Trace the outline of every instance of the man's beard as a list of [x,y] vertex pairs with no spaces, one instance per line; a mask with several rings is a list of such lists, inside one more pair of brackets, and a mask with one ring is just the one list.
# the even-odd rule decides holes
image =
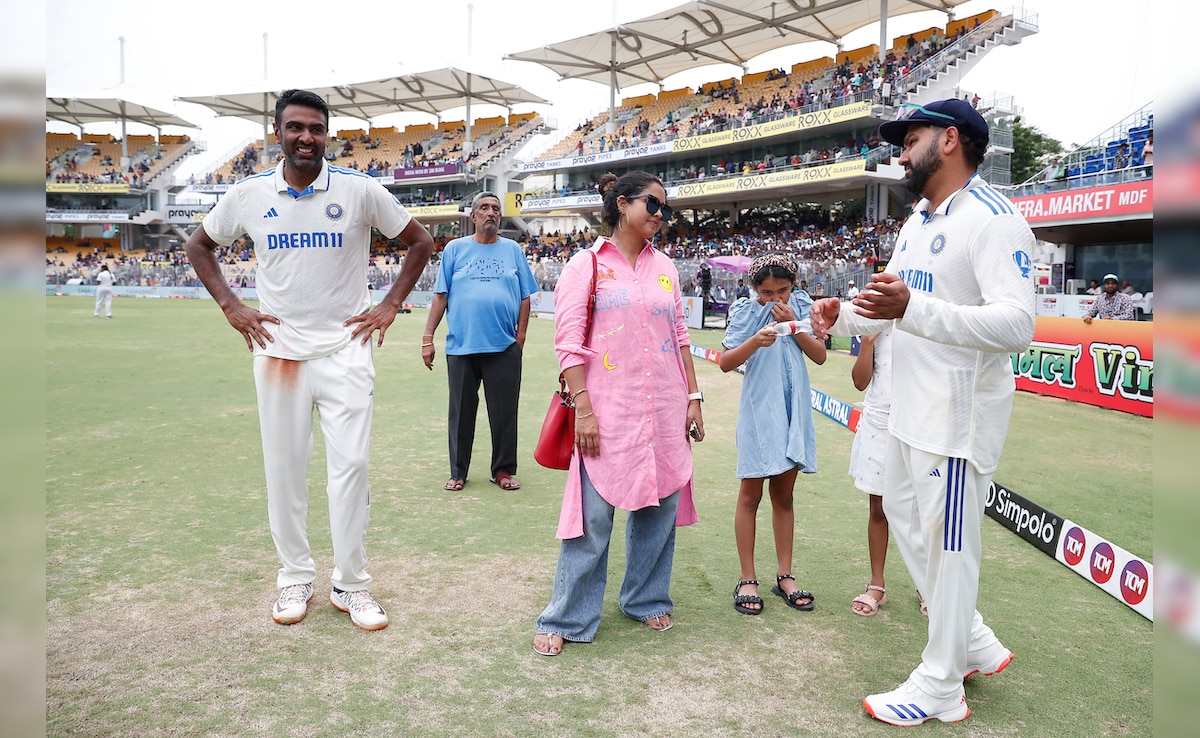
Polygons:
[[941,137],[939,133],[931,142],[929,146],[919,159],[910,163],[909,173],[904,182],[906,190],[914,197],[925,197],[924,193],[932,177],[941,168],[942,160],[937,151]]
[[285,160],[290,167],[298,171],[320,171],[324,157],[315,155],[315,149],[313,159],[300,159],[294,149],[290,152],[285,153]]

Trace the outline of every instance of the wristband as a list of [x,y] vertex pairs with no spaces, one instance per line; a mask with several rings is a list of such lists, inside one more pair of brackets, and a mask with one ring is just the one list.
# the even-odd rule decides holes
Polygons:
[[698,391],[688,395],[688,401],[696,400],[702,402],[704,401],[704,397],[703,392]]

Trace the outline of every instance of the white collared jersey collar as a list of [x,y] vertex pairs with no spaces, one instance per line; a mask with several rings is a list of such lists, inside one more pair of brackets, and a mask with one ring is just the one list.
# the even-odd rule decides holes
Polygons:
[[983,180],[977,173],[973,173],[964,186],[947,197],[944,202],[935,208],[931,208],[932,204],[928,198],[921,199],[913,209],[923,217],[923,222],[927,223],[936,216],[942,216],[949,215],[951,207],[959,196],[968,194],[988,208],[993,214],[998,215],[1004,213],[1013,215],[1016,211],[1012,203]]
[[313,194],[317,190],[329,190],[331,175],[329,161],[323,158],[321,170],[312,183],[303,191],[297,191],[288,184],[284,176],[284,160],[278,163],[274,171],[274,178],[276,190],[281,193],[287,193],[298,199],[307,195]]

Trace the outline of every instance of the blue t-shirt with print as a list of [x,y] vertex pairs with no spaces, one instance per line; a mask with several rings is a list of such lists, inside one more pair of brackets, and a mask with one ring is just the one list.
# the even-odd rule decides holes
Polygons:
[[481,244],[471,236],[452,240],[443,251],[434,290],[447,296],[447,333],[445,353],[449,355],[463,355],[502,352],[514,343],[521,302],[538,290],[527,260],[519,245],[511,239],[500,237],[496,243]]

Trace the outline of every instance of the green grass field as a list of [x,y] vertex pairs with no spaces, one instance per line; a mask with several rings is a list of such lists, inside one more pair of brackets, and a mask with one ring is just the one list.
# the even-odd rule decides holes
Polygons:
[[[565,473],[541,469],[532,460],[532,445],[558,372],[552,350],[552,321],[534,320],[529,331],[521,409],[520,491],[505,494],[487,482],[488,438],[482,409],[473,470],[465,491],[446,493],[445,366],[440,352],[432,374],[419,361],[424,311],[399,316],[377,356],[372,457],[372,521],[367,543],[375,594],[388,610],[391,627],[376,633],[361,632],[328,603],[330,554],[322,441],[311,466],[310,540],[320,569],[309,617],[298,626],[279,627],[269,617],[277,563],[267,524],[259,434],[249,353],[212,302],[188,300],[116,300],[114,320],[92,319],[89,299],[50,297],[46,304],[46,715],[48,735],[187,735],[730,736],[894,735],[899,729],[872,720],[861,708],[863,695],[893,688],[916,664],[925,641],[925,621],[894,545],[888,559],[889,602],[873,619],[852,615],[849,602],[867,583],[866,501],[847,475],[851,432],[818,416],[819,473],[798,479],[796,575],[818,598],[814,613],[793,612],[769,594],[762,617],[739,616],[730,605],[738,568],[731,524],[736,496],[734,431],[740,376],[698,360],[708,438],[694,451],[699,524],[679,530],[673,586],[675,629],[657,634],[620,616],[615,600],[623,564],[623,541],[615,535],[603,624],[594,645],[569,644],[560,658],[542,658],[531,650],[534,622],[549,597],[558,544],[554,536]],[[1003,674],[966,683],[972,717],[959,725],[921,728],[949,735],[1004,736],[1149,735],[1152,731],[1152,626],[1145,619],[986,518],[980,609],[1017,659]],[[1150,420],[1019,394],[998,481],[1145,558],[1151,554]],[[848,402],[861,399],[849,380],[852,357],[839,351],[811,372],[814,386]],[[768,504],[760,511],[757,556],[760,579],[775,571]],[[693,331],[694,344],[717,348],[721,330]]]

